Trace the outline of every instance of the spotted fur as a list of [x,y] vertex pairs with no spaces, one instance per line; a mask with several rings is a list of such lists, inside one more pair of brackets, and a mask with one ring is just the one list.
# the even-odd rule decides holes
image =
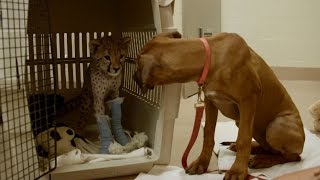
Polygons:
[[[80,105],[80,118],[79,131],[83,131],[90,125],[96,124],[95,116],[96,114],[100,115],[109,114],[109,110],[107,104],[106,106],[106,101],[114,99],[119,96],[119,89],[121,84],[122,76],[123,63],[124,63],[130,41],[130,38],[125,37],[125,38],[116,39],[109,36],[107,36],[102,38],[93,40],[89,42],[91,56],[93,60],[90,64],[85,74],[84,82],[81,94]],[[87,137],[88,137],[85,132],[81,133]]]

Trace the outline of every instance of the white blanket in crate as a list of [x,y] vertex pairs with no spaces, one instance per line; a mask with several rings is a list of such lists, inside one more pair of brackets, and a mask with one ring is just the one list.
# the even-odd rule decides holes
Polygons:
[[[57,167],[61,167],[61,166],[78,164],[91,163],[106,161],[124,159],[143,157],[144,157],[148,158],[153,155],[153,153],[152,149],[144,147],[143,147],[129,153],[123,154],[116,154],[118,155],[110,154],[90,154],[82,153],[80,149],[75,149],[71,151],[70,152],[57,157]],[[54,166],[54,161],[52,161],[52,166]]]

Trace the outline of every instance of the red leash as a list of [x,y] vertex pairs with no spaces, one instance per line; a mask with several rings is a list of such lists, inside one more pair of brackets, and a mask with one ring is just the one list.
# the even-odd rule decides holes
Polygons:
[[182,157],[182,160],[181,160],[183,168],[185,169],[188,167],[187,162],[187,160],[189,153],[197,138],[200,127],[201,119],[202,119],[205,106],[204,102],[201,98],[202,87],[207,77],[209,70],[209,69],[211,62],[211,49],[209,45],[207,40],[204,38],[200,38],[206,51],[206,59],[204,67],[202,74],[200,78],[197,82],[199,87],[198,92],[198,99],[196,105],[195,103],[196,112],[194,125],[191,137],[189,142]]

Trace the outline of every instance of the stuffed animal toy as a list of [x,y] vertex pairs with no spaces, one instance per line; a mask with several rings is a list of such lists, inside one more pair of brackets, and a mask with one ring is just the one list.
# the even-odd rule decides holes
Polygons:
[[56,152],[58,156],[68,152],[76,148],[76,146],[74,142],[74,139],[76,135],[74,131],[70,128],[65,126],[60,126],[62,127],[50,128],[40,133],[36,136],[36,139],[37,151],[39,155],[40,156],[48,158],[53,157],[51,156],[55,154],[55,140],[57,149],[56,147]]
[[46,158],[50,158],[54,157],[55,153],[55,140],[56,142],[56,152],[57,156],[67,153],[75,149],[79,149],[84,152],[87,153],[98,153],[99,146],[91,142],[77,134],[74,130],[62,124],[60,124],[55,128],[53,127],[40,133],[36,136],[36,143],[37,147],[36,149],[39,156]]
[[[48,166],[53,158],[57,155],[58,156],[68,153],[76,149],[80,149],[84,146],[83,151],[86,152],[97,153],[100,148],[90,144],[87,140],[76,134],[74,130],[62,124],[58,124],[56,128],[52,127],[39,133],[35,138],[36,142],[36,151],[39,156],[38,161],[38,166],[41,171],[47,171]],[[77,143],[81,142],[81,147],[78,147]],[[56,141],[56,146],[54,145]],[[54,151],[56,147],[56,152]]]
[[[95,154],[99,153],[100,145],[86,139],[75,133],[73,129],[63,125],[61,125],[55,128],[50,128],[47,130],[40,133],[36,136],[37,152],[40,157],[51,159],[55,154],[55,140],[56,142],[57,156],[67,153],[75,149],[79,149],[82,153]],[[125,133],[129,141],[126,145],[121,145],[115,140],[111,136],[112,140],[108,146],[108,150],[110,154],[122,154],[131,152],[131,151],[142,147],[146,144],[148,139],[147,135],[143,132],[137,133],[136,131],[133,137],[131,137],[129,132],[126,131]]]
[[[75,150],[87,154],[98,154],[101,149],[99,144],[94,143],[84,138],[79,135],[72,129],[64,125],[60,125],[55,128],[53,127],[49,129],[39,133],[36,137],[36,149],[39,156],[39,169],[43,172],[47,170],[50,160],[55,157],[55,155],[59,156],[64,155],[71,152]],[[132,138],[129,132],[125,132],[129,142],[124,145],[119,144],[116,140],[111,137],[112,139],[108,148],[109,154],[121,154],[128,153],[136,149],[143,147],[146,143],[148,139],[147,135],[143,132],[135,134]],[[66,161],[74,162],[70,159]],[[56,141],[56,148],[55,146],[55,140]],[[57,149],[55,153],[55,148]],[[77,159],[76,157],[72,159]]]
[[319,100],[313,104],[308,108],[310,113],[314,119],[314,128],[315,130],[320,132],[320,100]]

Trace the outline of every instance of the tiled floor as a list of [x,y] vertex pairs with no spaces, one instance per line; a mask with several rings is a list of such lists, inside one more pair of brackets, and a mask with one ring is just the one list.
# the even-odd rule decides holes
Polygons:
[[[192,132],[195,111],[193,107],[194,102],[196,102],[196,97],[194,96],[188,99],[182,99],[181,101],[179,115],[178,119],[176,119],[174,133],[173,141],[172,154],[170,165],[181,166],[181,157],[183,153],[185,147],[186,147]],[[305,127],[309,129],[313,130],[313,120],[311,116],[308,111],[308,108],[311,104],[320,99],[320,81],[283,81],[283,84],[286,88],[298,108],[303,121]],[[192,150],[189,155],[189,163],[196,159],[202,148],[203,132],[201,128],[199,135],[195,144]],[[216,158],[213,154],[209,168],[212,169],[216,168]],[[226,121],[230,119],[228,119],[219,114],[218,119],[220,121]]]

